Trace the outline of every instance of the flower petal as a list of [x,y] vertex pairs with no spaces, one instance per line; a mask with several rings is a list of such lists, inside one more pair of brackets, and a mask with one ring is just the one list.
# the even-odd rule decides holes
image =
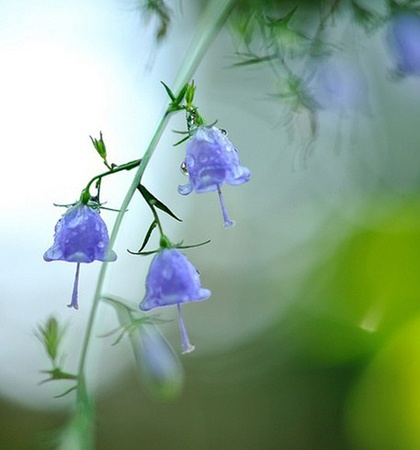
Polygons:
[[211,291],[201,287],[199,275],[196,269],[180,251],[174,248],[162,249],[153,259],[146,280],[146,296],[140,304],[140,310],[147,311],[159,307],[204,300],[210,297]]

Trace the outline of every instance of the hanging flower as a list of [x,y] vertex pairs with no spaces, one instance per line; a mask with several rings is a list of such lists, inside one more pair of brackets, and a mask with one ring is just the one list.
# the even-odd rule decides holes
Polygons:
[[317,107],[330,111],[344,113],[360,111],[364,111],[368,109],[368,89],[367,82],[361,69],[351,61],[348,61],[341,58],[330,58],[330,59],[317,62],[313,69],[313,73],[308,83],[309,88],[313,99],[316,103]]
[[396,70],[398,74],[402,76],[407,75],[420,75],[420,16],[413,13],[406,12],[396,13],[392,20],[388,36],[389,43],[396,59]]
[[153,324],[146,324],[138,328],[137,333],[132,335],[132,342],[137,363],[141,373],[143,381],[145,385],[153,395],[165,400],[173,399],[179,395],[182,389],[184,378],[183,370],[179,360],[176,354],[168,343]]
[[78,202],[67,210],[55,226],[54,244],[45,253],[43,257],[45,261],[58,261],[58,260],[77,263],[76,273],[75,278],[71,303],[67,306],[78,309],[78,286],[80,263],[90,263],[96,260],[103,261],[115,261],[117,257],[114,251],[108,251],[109,238],[107,228],[104,222],[100,216],[99,209]]
[[215,127],[198,126],[189,140],[187,144],[186,153],[186,157],[183,165],[189,177],[189,182],[185,185],[179,186],[178,192],[183,195],[187,195],[193,191],[200,193],[214,191],[218,192],[224,220],[225,227],[229,227],[235,224],[229,217],[226,210],[221,190],[222,184],[235,185],[239,185],[248,181],[251,176],[251,172],[240,163],[237,150],[227,137],[225,132]]
[[180,251],[175,248],[163,248],[156,255],[152,261],[146,280],[146,295],[140,304],[140,310],[147,311],[159,307],[175,305],[177,306],[183,353],[187,353],[194,350],[194,346],[190,343],[182,317],[180,305],[188,302],[205,300],[211,296],[210,290],[201,287],[199,273],[186,257]]

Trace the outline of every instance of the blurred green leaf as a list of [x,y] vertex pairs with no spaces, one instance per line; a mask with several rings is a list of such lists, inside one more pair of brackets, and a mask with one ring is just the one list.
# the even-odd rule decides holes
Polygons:
[[50,316],[46,321],[45,325],[39,325],[36,332],[37,337],[43,345],[47,353],[53,364],[55,364],[58,357],[59,349],[65,331],[65,327],[61,327],[58,321],[54,316]]

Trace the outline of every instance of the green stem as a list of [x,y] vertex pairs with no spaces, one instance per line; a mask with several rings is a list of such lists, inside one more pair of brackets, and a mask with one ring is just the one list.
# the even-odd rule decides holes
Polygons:
[[[209,47],[228,17],[234,5],[234,0],[226,0],[223,5],[219,0],[214,0],[207,9],[199,25],[195,36],[183,62],[173,85],[174,92],[178,93],[185,84],[189,82]],[[140,182],[148,164],[167,125],[171,114],[168,108],[161,119],[145,153],[138,167],[137,171],[122,203],[110,236],[109,249],[113,248],[121,226],[123,218],[136,189]],[[86,328],[80,356],[78,373],[79,379],[79,386],[77,394],[77,402],[79,407],[86,401],[85,378],[85,369],[88,351],[99,302],[103,296],[104,285],[108,269],[108,263],[104,261],[101,268],[91,309]]]
[[163,229],[158,215],[154,206],[150,204],[149,205],[149,206],[152,212],[154,219],[156,223],[161,237],[164,236]]
[[134,168],[139,166],[141,162],[141,159],[135,160],[121,165],[112,167],[109,171],[101,173],[102,174],[97,175],[90,180],[82,192],[81,196],[82,200],[86,198],[88,201],[90,198],[90,187],[96,180],[100,180],[106,176],[114,174],[124,170],[131,170]]
[[[131,184],[121,205],[113,228],[111,234],[109,244],[109,250],[113,249],[119,231],[126,211],[137,187],[141,179],[149,161],[164,131],[169,120],[169,114],[165,112],[142,159]],[[85,333],[79,364],[79,379],[84,379],[84,371],[86,362],[86,358],[97,310],[101,298],[108,267],[108,263],[104,262],[101,267],[92,305]]]

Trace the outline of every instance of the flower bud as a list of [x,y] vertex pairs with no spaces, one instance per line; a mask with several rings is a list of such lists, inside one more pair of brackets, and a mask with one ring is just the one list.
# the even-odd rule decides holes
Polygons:
[[137,362],[142,376],[142,380],[149,391],[155,396],[163,400],[169,400],[175,398],[181,392],[183,384],[184,376],[182,367],[178,358],[170,346],[154,325],[148,324],[140,327],[136,333],[132,338]]
[[318,107],[331,112],[345,113],[361,111],[368,109],[368,99],[367,95],[368,89],[367,82],[363,73],[359,67],[350,61],[337,58],[331,59],[319,62],[314,68],[314,72],[309,83],[309,88],[314,101]]

